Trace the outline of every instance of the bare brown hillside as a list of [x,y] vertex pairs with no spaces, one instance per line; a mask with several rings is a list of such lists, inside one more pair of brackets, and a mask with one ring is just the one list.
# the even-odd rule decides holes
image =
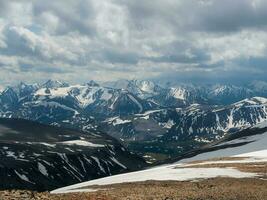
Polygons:
[[184,182],[172,181],[149,181],[137,183],[128,183],[112,185],[105,189],[107,190],[102,190],[90,193],[77,193],[56,195],[52,195],[48,193],[39,193],[24,191],[4,191],[0,192],[0,200],[7,200],[15,199],[24,200],[33,200],[37,199],[46,200],[107,200],[179,200],[267,200],[267,181],[260,179],[243,179],[225,178],[221,177],[212,179],[202,180],[192,182],[188,181]]

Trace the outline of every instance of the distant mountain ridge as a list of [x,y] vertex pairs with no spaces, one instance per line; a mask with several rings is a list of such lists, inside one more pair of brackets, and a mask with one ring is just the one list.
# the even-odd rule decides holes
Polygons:
[[[253,82],[250,84],[244,86],[226,85],[202,85],[202,86],[191,84],[183,84],[175,86],[163,86],[151,81],[143,80],[125,80],[107,83],[102,85],[90,80],[87,84],[77,85],[71,85],[67,83],[55,80],[49,80],[42,84],[29,84],[21,83],[15,86],[3,89],[0,93],[0,105],[8,107],[7,102],[6,101],[19,103],[23,98],[31,96],[60,97],[73,97],[77,102],[73,102],[87,107],[90,104],[98,104],[100,100],[107,101],[106,105],[101,104],[101,107],[106,106],[110,108],[117,103],[116,101],[126,95],[136,104],[138,103],[151,104],[150,107],[156,107],[156,105],[163,107],[178,107],[190,105],[194,103],[212,105],[216,104],[223,105],[231,104],[244,99],[254,97],[256,96],[267,97],[267,83],[263,82]],[[145,110],[139,109],[130,110],[136,113],[141,112]]]
[[150,153],[161,152],[168,155],[177,154],[221,138],[226,134],[235,132],[254,125],[267,119],[266,110],[267,84],[263,82],[254,82],[245,86],[225,85],[196,85],[192,84],[170,85],[165,86],[148,80],[124,80],[102,84],[91,81],[85,84],[73,85],[64,82],[53,80],[49,80],[42,84],[29,84],[21,83],[17,86],[5,88],[0,94],[0,117],[28,119],[46,124],[70,128],[74,128],[85,131],[100,130],[122,141],[134,152]]

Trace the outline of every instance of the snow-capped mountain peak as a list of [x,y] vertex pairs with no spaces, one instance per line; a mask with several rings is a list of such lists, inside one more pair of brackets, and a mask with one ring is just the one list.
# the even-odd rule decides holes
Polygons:
[[155,84],[153,82],[144,80],[131,80],[133,81],[129,81],[132,83],[142,91],[145,92],[150,93],[154,92]]
[[86,84],[89,86],[95,87],[99,87],[100,85],[96,82],[92,80],[91,80]]
[[174,87],[170,88],[170,90],[169,95],[172,96],[177,99],[186,100],[186,90],[182,88],[172,88]]
[[69,84],[62,82],[58,80],[50,80],[52,79],[49,80],[42,85],[42,87],[47,88],[56,88],[65,87],[69,86]]

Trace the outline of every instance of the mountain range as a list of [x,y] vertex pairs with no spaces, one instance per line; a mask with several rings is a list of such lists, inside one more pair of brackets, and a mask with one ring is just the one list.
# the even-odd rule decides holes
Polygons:
[[161,84],[146,80],[123,80],[101,84],[91,81],[85,84],[73,85],[55,80],[49,80],[42,84],[31,84],[21,83],[15,86],[7,87],[0,92],[0,118],[17,118],[30,120],[45,124],[76,129],[83,131],[102,131],[117,139],[132,151],[144,157],[150,162],[176,156],[193,148],[197,148],[205,144],[220,139],[229,133],[233,133],[261,122],[267,119],[266,109],[267,101],[267,83],[258,81],[243,86],[231,85],[226,85]]

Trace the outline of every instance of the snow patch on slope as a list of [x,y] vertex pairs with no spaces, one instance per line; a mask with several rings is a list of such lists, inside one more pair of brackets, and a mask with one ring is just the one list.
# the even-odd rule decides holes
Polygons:
[[131,120],[123,120],[119,118],[116,118],[113,122],[112,124],[115,126],[118,125],[129,123],[131,123]]
[[262,158],[267,158],[267,150],[260,150],[262,151],[258,151],[241,154],[233,156],[235,157],[247,157]]
[[[239,146],[230,148],[222,149],[205,153],[203,153],[187,159],[180,160],[179,163],[186,162],[188,162],[198,160],[205,160],[214,158],[225,157],[234,156],[247,153],[258,151],[266,150],[267,148],[267,132],[265,132],[265,133],[257,135],[246,137],[241,138],[227,142],[221,144],[219,145],[240,144],[245,142],[249,143],[241,146]],[[267,158],[267,153],[266,156]]]
[[83,190],[79,190],[79,188],[88,187],[94,185],[108,185],[121,183],[136,182],[140,182],[149,180],[166,181],[170,180],[179,181],[185,181],[197,179],[212,178],[220,176],[232,177],[237,178],[253,177],[256,175],[252,173],[248,173],[237,171],[239,170],[229,168],[225,169],[221,168],[178,168],[174,165],[167,166],[163,166],[141,171],[112,176],[95,180],[74,185],[52,191],[51,193],[55,194],[64,193],[69,193],[74,191],[77,192],[84,192]]
[[95,144],[87,141],[81,140],[73,140],[69,141],[60,142],[57,144],[72,145],[82,146],[91,147],[106,147],[103,145],[99,144]]
[[45,166],[42,164],[38,162],[38,170],[44,175],[48,177],[48,172]]

